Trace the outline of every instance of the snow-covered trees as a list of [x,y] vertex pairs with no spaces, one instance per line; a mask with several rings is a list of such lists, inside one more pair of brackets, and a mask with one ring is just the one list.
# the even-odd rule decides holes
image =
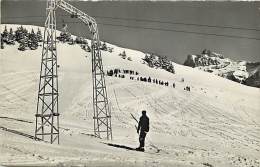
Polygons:
[[34,50],[38,48],[38,38],[36,34],[35,34],[33,29],[32,28],[30,35],[29,33],[28,47],[32,50]]
[[69,42],[70,41],[72,37],[71,38],[71,34],[72,33],[68,32],[67,28],[68,30],[68,26],[66,25],[64,25],[62,29],[62,33],[61,31],[60,36],[57,37],[58,40],[64,42]]
[[19,45],[18,50],[25,51],[23,50],[29,49],[34,50],[38,48],[38,42],[41,42],[42,40],[42,36],[39,27],[36,35],[33,28],[30,33],[29,33],[27,29],[22,26],[16,28],[15,33],[11,27],[8,33],[8,31],[6,25],[2,34],[1,32],[1,48],[4,48],[4,43],[6,43],[8,45],[14,45],[16,41],[17,43],[18,41]]
[[21,26],[22,27],[18,28],[17,32],[18,38],[17,37],[18,41],[16,41],[20,43],[18,49],[18,50],[23,51],[27,49],[28,45],[29,35],[27,30]]
[[40,30],[39,27],[36,35],[37,39],[38,42],[42,42],[43,40],[43,38]]
[[[33,50],[37,49],[37,48],[42,45],[40,43],[44,40],[42,34],[41,30],[40,28],[34,29],[33,28],[28,31],[25,27],[21,26],[18,26],[15,31],[11,28],[10,28],[8,32],[8,26],[5,26],[3,32],[1,32],[1,43],[0,48],[2,49],[6,48],[4,46],[5,44],[10,45],[14,45],[16,41],[17,43],[18,41],[18,50],[23,51],[28,49]],[[67,31],[67,27],[66,24],[62,31],[60,34],[57,38],[59,41],[70,44],[70,45],[79,44],[81,48],[88,52],[91,52],[91,45],[89,45],[87,39],[86,39],[82,37],[76,37],[76,39],[72,38],[72,37],[71,33]],[[113,52],[113,48],[107,46],[106,42],[99,42],[101,43],[100,48],[100,50],[111,52]],[[97,45],[95,45],[94,48],[97,49]]]
[[78,35],[75,40],[75,43],[78,44],[88,44],[87,40],[82,37],[78,37]]
[[86,50],[87,52],[91,52],[91,49],[89,45],[86,45]]
[[[19,50],[23,51],[28,49],[33,50],[37,49],[37,48],[42,45],[38,42],[42,42],[44,40],[40,28],[34,29],[33,28],[28,31],[25,27],[21,26],[18,26],[15,31],[11,28],[8,32],[8,26],[5,26],[4,30],[1,33],[1,46],[0,44],[1,49],[4,49],[4,44],[10,45],[14,45],[16,41],[17,43],[18,41],[18,50]],[[67,27],[65,24],[65,26],[60,34],[57,38],[60,41],[65,42],[71,45],[76,44],[74,43],[79,44],[81,48],[88,52],[91,52],[91,45],[88,45],[88,40],[82,37],[76,37],[76,39],[73,39],[71,33],[67,31]],[[100,49],[104,51],[113,52],[113,48],[107,46],[106,42],[101,42]],[[94,48],[97,49],[97,45],[95,45]],[[37,29],[37,34],[36,32]]]
[[124,59],[126,59],[127,55],[126,57],[126,52],[124,51],[118,55],[120,56]]
[[21,42],[20,41],[23,37],[23,27],[21,26],[22,27],[18,27],[18,28],[15,32],[15,37],[17,42]]
[[9,45],[13,45],[16,43],[14,41],[15,39],[12,28],[11,28],[9,32],[8,31],[6,25],[5,28],[1,36],[1,37],[3,41],[3,43],[5,43]]
[[60,36],[57,37],[58,40],[62,42],[69,42],[71,38],[71,34],[68,32],[62,32],[61,31]]
[[24,39],[21,39],[20,42],[18,49],[18,50],[23,51],[27,50],[26,49],[28,40]]
[[71,45],[75,44],[75,40],[74,42],[73,38],[70,38],[68,42],[69,45]]
[[108,50],[106,43],[107,42],[103,42],[103,44],[101,44],[100,49],[106,51]]
[[161,68],[164,69],[169,72],[174,73],[175,73],[174,68],[171,61],[168,60],[166,56],[159,56],[159,63]]
[[155,65],[159,63],[157,61],[156,63],[156,58],[154,54],[146,54],[144,59],[143,59],[147,64],[148,62],[148,66],[151,67],[157,66]]
[[[107,51],[111,53],[113,52],[113,48],[112,47],[108,47],[106,42],[101,43],[103,42],[101,42],[100,50]],[[124,55],[122,58],[123,58],[125,59],[126,57],[124,58]],[[121,56],[121,55],[120,54],[120,56]]]
[[18,28],[15,32],[16,40],[16,41],[20,43],[20,39],[21,40],[25,38],[28,38],[29,35],[27,29],[22,27],[23,26],[19,27]]
[[62,33],[61,31],[60,36],[57,37],[58,40],[62,42],[71,42],[72,36],[71,38],[71,33],[67,30],[68,28],[69,27],[65,24],[64,24],[62,29]]
[[2,36],[2,33],[1,35],[1,49],[4,49],[4,44]]
[[8,40],[5,42],[8,44],[14,45],[15,43],[15,36],[13,31],[11,27],[8,35]]
[[91,51],[89,46],[84,44],[82,44],[80,45],[81,49],[82,49],[88,52],[90,52]]
[[147,63],[149,67],[152,67],[161,68],[169,72],[174,73],[175,73],[174,66],[173,66],[171,61],[168,60],[166,56],[156,56],[153,54],[146,54],[143,60]]
[[8,33],[6,25],[5,28],[2,34],[2,37],[4,42],[7,41],[8,37]]
[[75,43],[78,44],[82,44],[82,38],[77,36],[75,40]]

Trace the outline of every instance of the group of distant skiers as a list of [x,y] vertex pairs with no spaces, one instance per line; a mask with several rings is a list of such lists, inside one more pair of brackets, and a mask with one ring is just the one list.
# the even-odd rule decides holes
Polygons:
[[[139,73],[135,71],[131,70],[122,70],[122,74],[120,69],[116,69],[112,70],[112,69],[108,71],[107,72],[107,76],[114,76],[120,78],[125,78],[125,75],[123,74],[138,75],[139,75]],[[141,77],[141,76],[136,78],[137,81],[141,81],[145,82],[152,83],[160,85],[169,86],[169,82],[167,81],[157,80],[159,79],[148,77],[149,78],[145,77]],[[129,79],[131,80],[135,80],[135,77],[134,76],[130,76]],[[174,84],[173,82],[172,87],[175,88],[175,83]]]
[[115,76],[122,74],[121,75],[127,74],[134,75],[139,75],[139,73],[135,71],[131,70],[121,70],[117,68],[113,70],[112,69],[108,71],[107,70],[107,75],[110,76],[116,75]]
[[[107,70],[107,75],[109,76],[113,76],[121,78],[125,78],[125,75],[123,74],[138,75],[139,75],[139,73],[135,71],[131,70],[122,70],[123,72],[122,74],[120,69],[116,69],[112,70],[112,69],[108,71]],[[169,86],[169,82],[167,81],[162,81],[155,78],[147,77],[149,78],[144,77],[140,77],[142,76],[136,78],[138,80],[136,81],[141,81],[145,82],[152,83],[160,85]],[[190,86],[186,86],[185,88],[184,86],[184,90],[188,91],[192,91],[191,90]],[[135,80],[135,78],[134,76],[130,76],[129,79],[131,80]],[[175,88],[175,83],[174,84],[173,82],[172,87]],[[184,82],[184,78],[183,77],[181,81]]]
[[186,86],[184,89],[184,90],[189,91],[190,91],[190,86]]

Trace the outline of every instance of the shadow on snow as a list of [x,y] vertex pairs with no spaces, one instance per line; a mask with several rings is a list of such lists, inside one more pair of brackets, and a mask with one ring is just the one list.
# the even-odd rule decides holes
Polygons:
[[136,151],[136,148],[128,147],[129,146],[115,144],[109,143],[103,143],[105,144],[112,147],[120,148],[128,150],[132,150]]

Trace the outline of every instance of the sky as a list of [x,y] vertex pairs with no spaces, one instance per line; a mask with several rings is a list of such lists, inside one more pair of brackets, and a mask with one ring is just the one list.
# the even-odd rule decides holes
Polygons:
[[[82,1],[68,1],[72,4],[86,13],[95,18],[98,24],[100,39],[120,46],[165,56],[178,63],[183,64],[188,54],[200,54],[203,49],[208,49],[222,54],[226,57],[236,60],[260,61],[260,2],[177,2],[129,1],[125,2],[119,1],[104,1],[100,2]],[[1,23],[26,24],[30,24],[44,26],[46,2],[33,0],[2,0],[1,7]],[[86,26],[76,19],[72,18],[59,8],[57,14],[58,29],[61,29],[63,23],[68,24],[68,30],[77,35],[90,37],[89,32]]]

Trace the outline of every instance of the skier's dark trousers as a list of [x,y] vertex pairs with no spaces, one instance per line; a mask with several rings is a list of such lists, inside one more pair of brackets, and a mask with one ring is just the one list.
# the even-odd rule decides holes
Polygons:
[[[145,141],[146,134],[149,132],[149,119],[146,114],[146,112],[144,109],[142,112],[142,116],[141,116],[138,124],[137,133],[139,134],[139,138],[140,146],[136,149],[143,151],[144,151]],[[139,133],[140,130],[140,135]]]

